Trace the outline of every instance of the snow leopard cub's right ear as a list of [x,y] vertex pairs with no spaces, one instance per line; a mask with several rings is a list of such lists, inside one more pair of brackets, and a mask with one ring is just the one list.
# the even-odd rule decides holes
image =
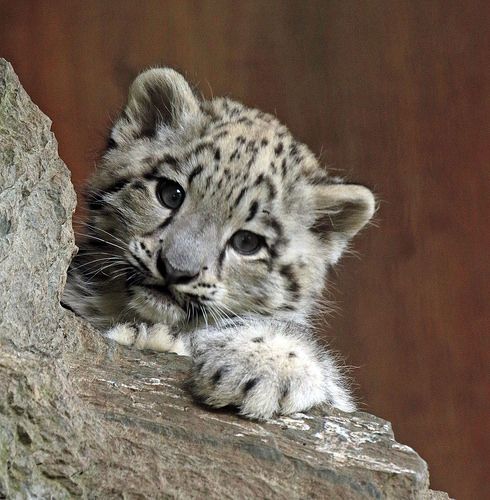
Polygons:
[[170,68],[155,68],[143,72],[136,78],[130,87],[127,103],[120,117],[115,123],[108,142],[108,149],[116,147],[121,144],[143,138],[155,138],[159,132],[169,132],[173,130],[185,128],[186,124],[192,122],[200,112],[199,107],[199,101],[182,75]]

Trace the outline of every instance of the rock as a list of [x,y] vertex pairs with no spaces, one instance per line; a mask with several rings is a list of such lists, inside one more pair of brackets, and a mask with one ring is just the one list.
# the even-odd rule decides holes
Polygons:
[[186,388],[189,359],[174,355],[138,351],[107,344],[95,330],[58,305],[67,267],[75,248],[71,226],[75,197],[67,169],[59,158],[49,120],[31,103],[7,61],[0,61],[0,498],[66,498],[76,496],[95,498],[168,498],[403,498],[438,498],[428,491],[428,465],[410,448],[396,442],[388,422],[364,413],[349,415],[329,409],[258,423],[241,419],[229,411],[212,411],[193,402]]
[[50,130],[51,123],[30,100],[20,84],[10,65],[5,60],[0,60],[0,272],[0,339],[18,349],[39,350],[50,353],[56,352],[66,343],[61,330],[55,328],[61,316],[59,299],[65,278],[65,271],[75,249],[71,224],[71,217],[76,201],[68,170],[58,156],[56,140]]

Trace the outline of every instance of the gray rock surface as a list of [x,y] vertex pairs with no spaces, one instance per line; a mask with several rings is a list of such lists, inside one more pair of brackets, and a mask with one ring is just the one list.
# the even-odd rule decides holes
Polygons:
[[259,423],[244,420],[230,413],[211,411],[194,403],[185,388],[189,361],[179,356],[129,350],[106,343],[99,334],[58,304],[66,269],[75,248],[70,222],[76,199],[67,170],[57,155],[57,146],[47,118],[31,102],[8,63],[0,59],[0,498],[67,498],[77,496],[88,498],[392,498],[430,498],[427,464],[410,448],[396,442],[388,422],[363,413],[348,415],[327,409]]

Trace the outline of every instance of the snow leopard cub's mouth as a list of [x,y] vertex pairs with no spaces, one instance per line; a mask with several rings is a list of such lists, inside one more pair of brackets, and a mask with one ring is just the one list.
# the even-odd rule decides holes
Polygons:
[[172,290],[170,286],[159,283],[148,283],[141,282],[132,285],[146,296],[147,296],[150,302],[156,305],[157,311],[162,306],[168,308],[177,309],[186,316],[188,320],[200,316],[205,305],[194,295]]
[[139,289],[152,298],[165,303],[169,303],[177,306],[182,308],[182,305],[177,299],[168,286],[163,284],[143,283],[138,283],[135,287]]

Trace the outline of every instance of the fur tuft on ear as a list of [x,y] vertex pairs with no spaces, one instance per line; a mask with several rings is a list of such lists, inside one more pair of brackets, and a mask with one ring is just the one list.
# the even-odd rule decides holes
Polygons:
[[120,119],[116,123],[113,130],[112,139],[116,144],[122,141],[145,137],[153,138],[162,126],[172,129],[180,127],[191,117],[199,113],[199,105],[198,100],[192,91],[189,85],[182,75],[170,68],[155,68],[143,72],[133,82],[129,90],[128,100]]
[[375,199],[373,193],[367,188],[361,185],[353,184],[323,184],[314,186],[314,197],[315,209],[317,216],[313,229],[319,233],[325,234],[333,232],[344,236],[346,240],[351,239],[356,233],[362,229],[371,218],[375,211]]

